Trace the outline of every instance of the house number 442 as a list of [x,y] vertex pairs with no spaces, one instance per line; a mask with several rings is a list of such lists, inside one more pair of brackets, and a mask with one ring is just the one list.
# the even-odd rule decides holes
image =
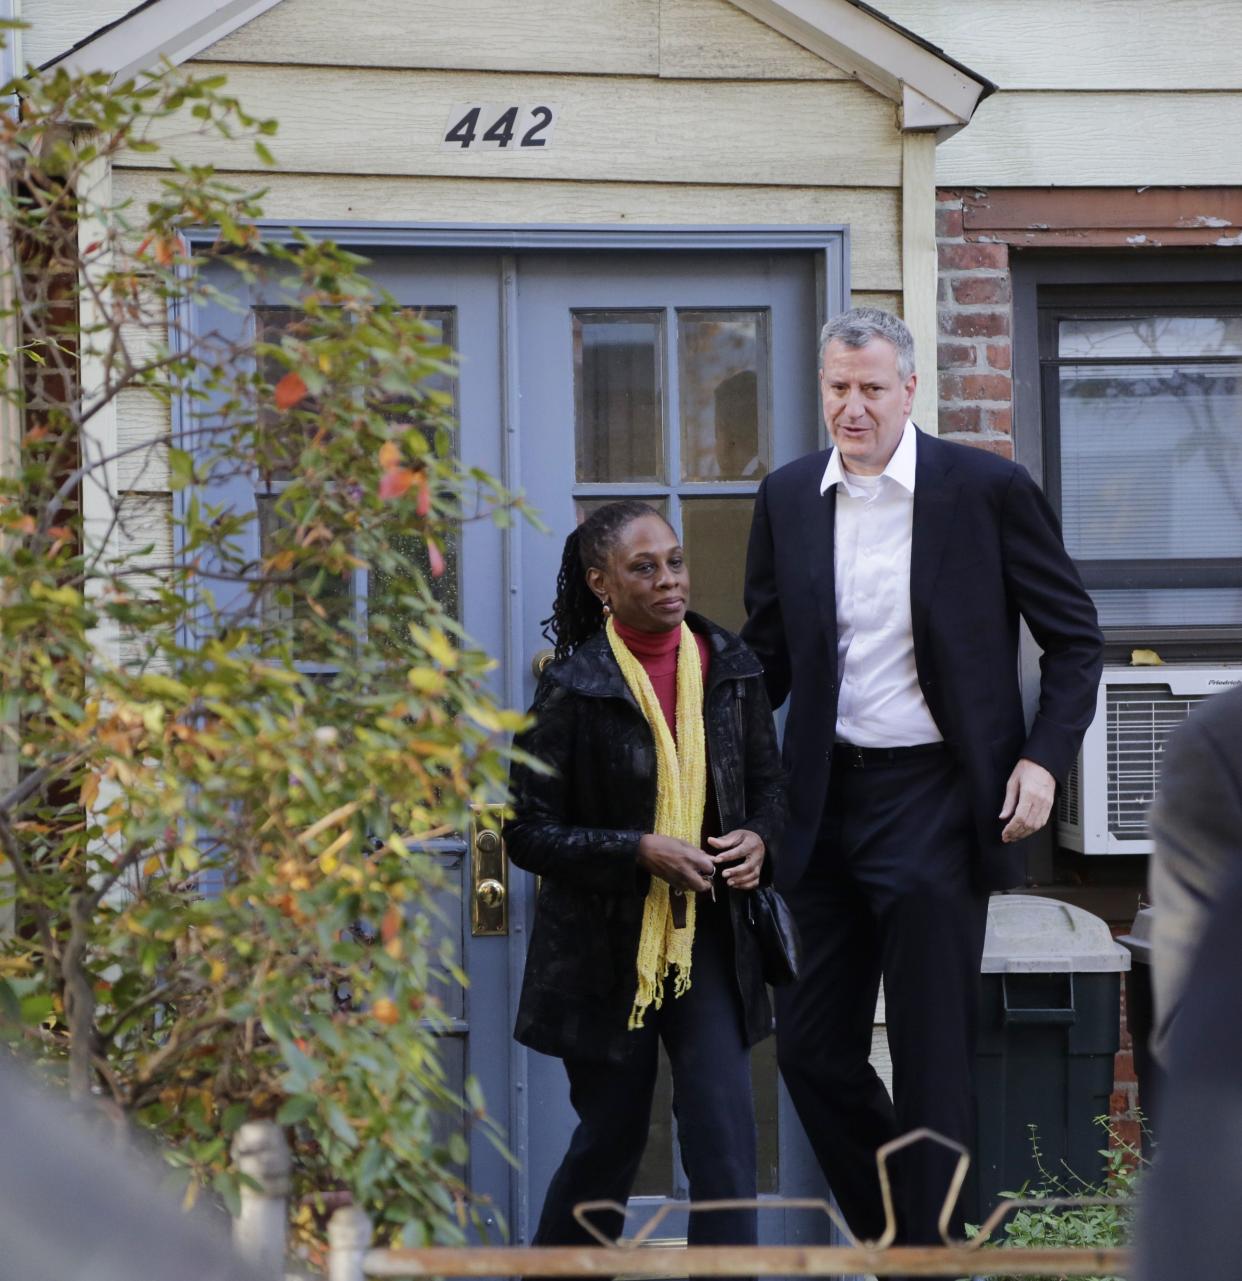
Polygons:
[[450,113],[441,144],[441,150],[457,151],[475,149],[526,151],[550,147],[558,109],[548,104],[517,106],[498,104],[467,104],[455,105]]

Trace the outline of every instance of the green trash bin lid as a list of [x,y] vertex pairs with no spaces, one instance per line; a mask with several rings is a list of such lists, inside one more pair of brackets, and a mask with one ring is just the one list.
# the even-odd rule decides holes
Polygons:
[[1106,923],[1086,910],[1054,899],[1028,894],[1003,894],[990,897],[981,973],[1096,973],[1129,971],[1131,959],[1129,951],[1115,942]]

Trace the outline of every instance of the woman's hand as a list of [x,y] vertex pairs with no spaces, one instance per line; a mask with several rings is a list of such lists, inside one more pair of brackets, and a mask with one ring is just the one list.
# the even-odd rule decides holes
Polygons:
[[672,837],[656,834],[646,834],[640,838],[637,857],[638,864],[651,874],[665,881],[674,888],[692,892],[710,890],[716,866],[712,857],[696,847]]
[[760,873],[766,852],[764,842],[758,834],[747,829],[736,829],[719,837],[710,837],[708,843],[720,851],[715,857],[715,862],[724,866],[722,876],[730,888],[741,890],[751,890],[758,887],[760,880]]

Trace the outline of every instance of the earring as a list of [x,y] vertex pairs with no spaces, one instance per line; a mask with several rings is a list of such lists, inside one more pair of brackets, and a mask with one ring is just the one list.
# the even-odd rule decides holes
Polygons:
[[607,598],[603,598],[601,601],[602,612],[605,618],[609,617],[612,612],[611,604]]

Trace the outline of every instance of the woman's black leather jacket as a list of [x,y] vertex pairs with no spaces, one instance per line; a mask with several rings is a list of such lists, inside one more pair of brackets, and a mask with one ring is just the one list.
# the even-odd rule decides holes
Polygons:
[[[619,1060],[626,1048],[627,1020],[634,996],[637,946],[649,876],[635,861],[640,837],[654,829],[656,760],[653,736],[601,632],[543,674],[532,710],[536,723],[517,740],[518,749],[552,768],[545,773],[520,760],[511,772],[514,816],[504,829],[511,862],[542,877],[515,1030],[520,1043],[550,1055]],[[690,629],[708,637],[710,655],[705,690],[705,725],[715,813],[710,830],[752,829],[764,840],[767,852],[761,880],[769,882],[785,815],[784,777],[759,661],[736,636],[696,614],[686,615]],[[771,1033],[772,1017],[744,892],[728,891],[736,974],[748,1045]]]

